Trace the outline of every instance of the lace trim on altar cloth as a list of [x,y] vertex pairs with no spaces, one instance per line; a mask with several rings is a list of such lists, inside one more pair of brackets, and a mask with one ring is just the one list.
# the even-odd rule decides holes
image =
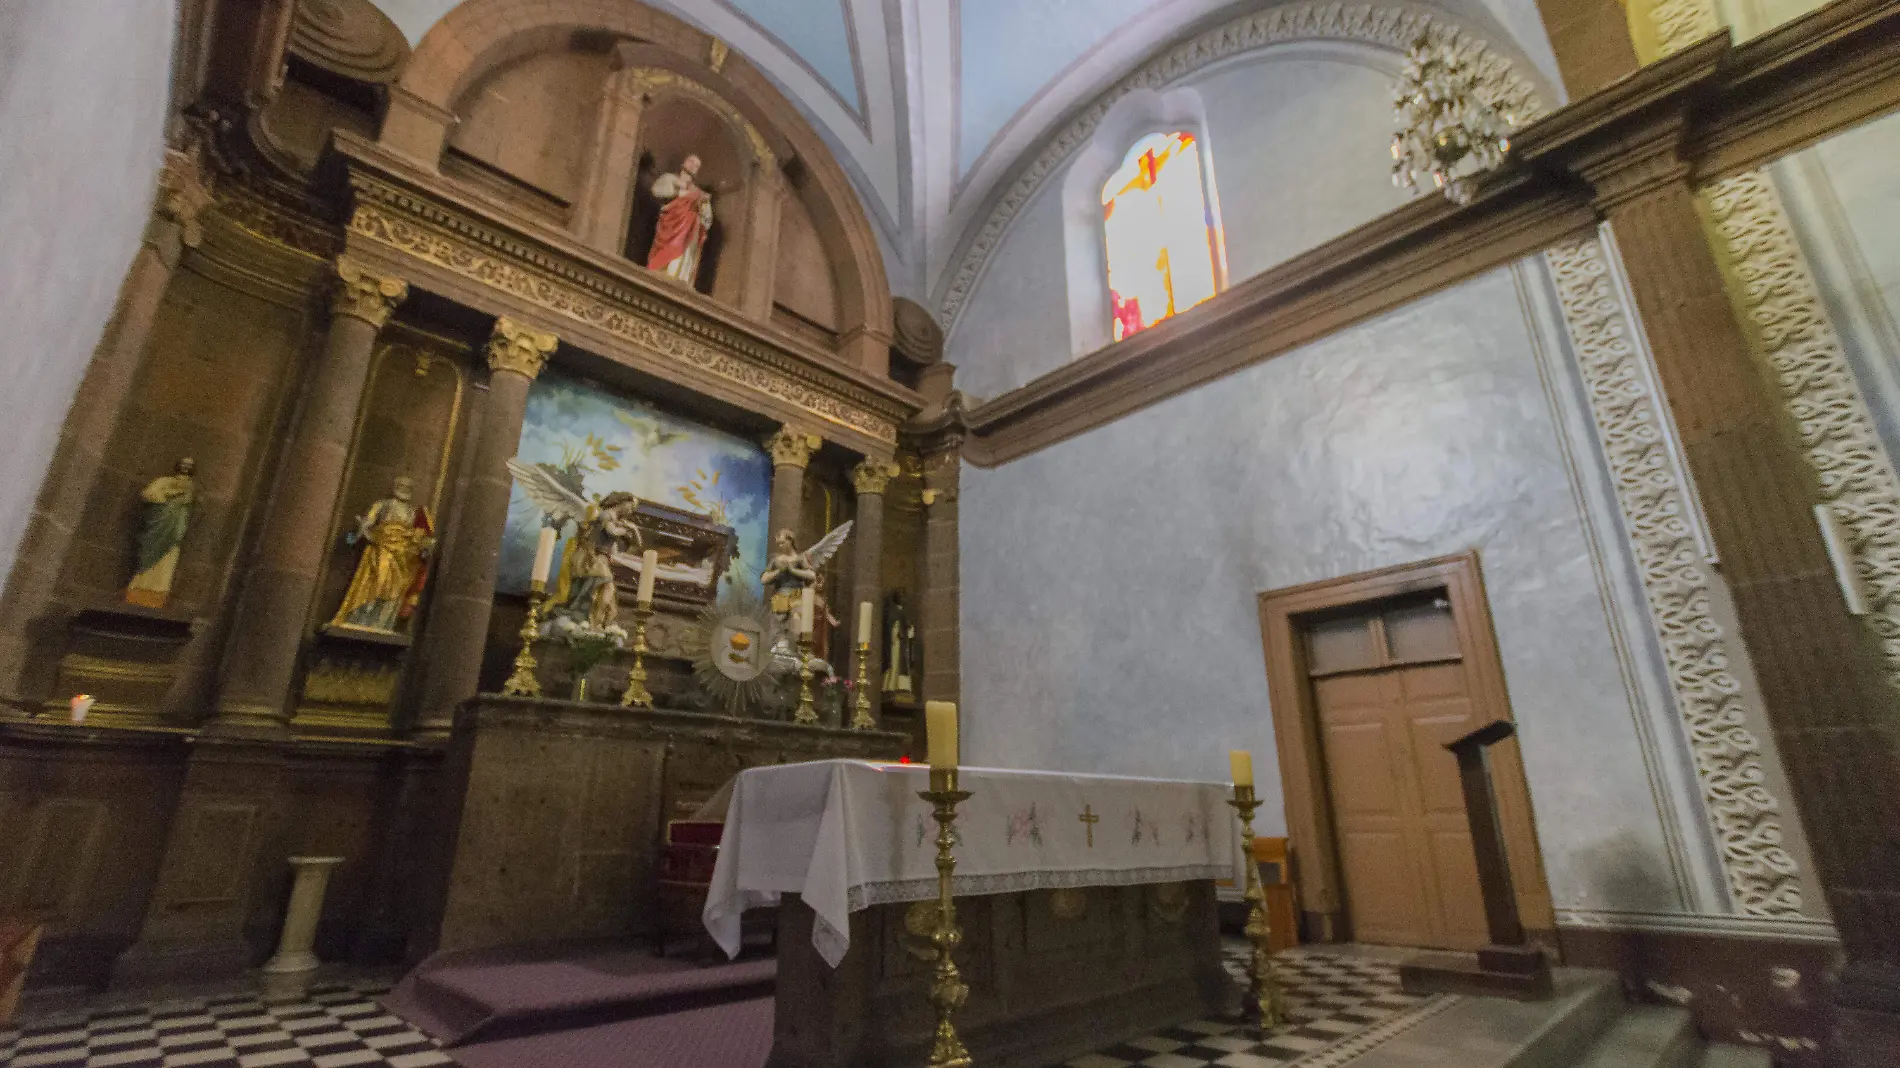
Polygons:
[[[1219,880],[1233,878],[1234,867],[1224,864],[1202,864],[1157,868],[1109,869],[1086,869],[1067,871],[1037,871],[952,877],[952,892],[956,897],[976,896],[1044,889],[1152,884],[1208,879]],[[938,878],[930,877],[853,886],[847,890],[848,911],[853,912],[875,905],[933,899],[938,895]]]

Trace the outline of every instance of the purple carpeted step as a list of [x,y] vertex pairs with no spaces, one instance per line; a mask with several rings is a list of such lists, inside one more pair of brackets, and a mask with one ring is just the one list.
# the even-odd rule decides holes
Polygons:
[[439,954],[424,962],[384,998],[383,1005],[446,1045],[458,1045],[479,1037],[583,1026],[770,994],[777,972],[774,958],[709,965],[662,958],[626,948],[593,946],[524,948]]
[[773,999],[765,997],[545,1034],[491,1041],[460,1047],[453,1052],[454,1060],[465,1068],[763,1068],[772,1047],[774,1022]]

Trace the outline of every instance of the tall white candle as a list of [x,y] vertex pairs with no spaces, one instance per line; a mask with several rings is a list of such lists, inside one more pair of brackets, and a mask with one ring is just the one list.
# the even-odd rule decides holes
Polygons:
[[958,735],[959,727],[957,706],[954,702],[930,701],[925,706],[928,763],[934,769],[956,768],[958,762]]
[[1230,755],[1230,767],[1234,785],[1250,787],[1254,785],[1254,776],[1251,756],[1250,752],[1242,750],[1231,750]]
[[862,601],[859,606],[856,639],[859,643],[866,643],[870,640],[872,624],[872,603],[868,601]]
[[641,554],[642,565],[637,590],[637,601],[643,604],[649,604],[653,598],[657,569],[657,550],[647,549]]
[[552,557],[558,532],[552,527],[544,525],[540,529],[531,576],[534,582],[545,584],[551,571]]
[[802,588],[798,618],[798,628],[800,634],[810,634],[813,630],[815,588],[808,585]]

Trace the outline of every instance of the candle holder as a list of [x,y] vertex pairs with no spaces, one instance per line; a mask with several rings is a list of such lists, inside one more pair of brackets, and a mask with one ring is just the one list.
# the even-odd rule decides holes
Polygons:
[[644,656],[648,649],[646,638],[648,622],[653,613],[652,600],[638,601],[633,610],[634,621],[633,644],[633,662],[629,675],[628,685],[621,702],[622,707],[653,708],[653,698],[646,686],[648,676],[644,663]]
[[1269,940],[1271,927],[1264,903],[1264,894],[1252,849],[1253,840],[1252,821],[1254,813],[1261,803],[1256,797],[1253,785],[1235,785],[1235,796],[1226,802],[1238,812],[1243,828],[1243,849],[1246,873],[1245,899],[1249,907],[1244,933],[1252,948],[1249,967],[1250,995],[1258,1010],[1260,1027],[1263,1031],[1279,1026],[1284,1020],[1279,989],[1273,973]]
[[869,640],[859,640],[857,647],[854,713],[851,725],[852,729],[863,730],[875,729],[877,724],[871,713],[871,704],[868,681],[868,661],[870,649]]
[[520,632],[522,644],[514,663],[513,670],[502,691],[505,696],[541,697],[542,693],[536,674],[538,663],[531,648],[539,636],[545,600],[545,581],[531,581],[528,610]]
[[814,704],[811,683],[813,676],[811,670],[813,639],[809,631],[798,634],[796,643],[799,665],[800,699],[794,715],[794,723],[806,725],[816,725],[820,721]]
[[937,1023],[927,1068],[972,1068],[972,1059],[953,1026],[952,1017],[963,1006],[969,992],[951,955],[963,937],[956,921],[952,887],[955,862],[953,847],[957,839],[952,828],[956,806],[972,795],[958,789],[958,769],[930,768],[930,790],[918,792],[920,797],[934,805],[933,817],[940,827],[936,837],[939,888],[937,923],[929,939],[937,956],[928,999],[937,1012]]

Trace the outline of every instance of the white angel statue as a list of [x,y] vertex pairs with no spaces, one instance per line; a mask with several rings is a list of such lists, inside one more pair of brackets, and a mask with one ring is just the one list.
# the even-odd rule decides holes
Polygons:
[[779,530],[767,569],[761,575],[761,582],[771,593],[771,610],[781,616],[788,616],[797,609],[801,590],[816,583],[819,570],[841,547],[852,529],[852,521],[847,521],[827,534],[811,547],[801,552],[797,549],[794,533],[788,529]]
[[640,501],[631,493],[616,490],[589,503],[547,466],[508,459],[507,467],[530,500],[547,514],[549,524],[559,530],[573,521],[577,531],[567,543],[552,600],[554,614],[599,631],[617,631],[618,598],[611,566],[614,554],[641,545],[641,536],[633,520]]

